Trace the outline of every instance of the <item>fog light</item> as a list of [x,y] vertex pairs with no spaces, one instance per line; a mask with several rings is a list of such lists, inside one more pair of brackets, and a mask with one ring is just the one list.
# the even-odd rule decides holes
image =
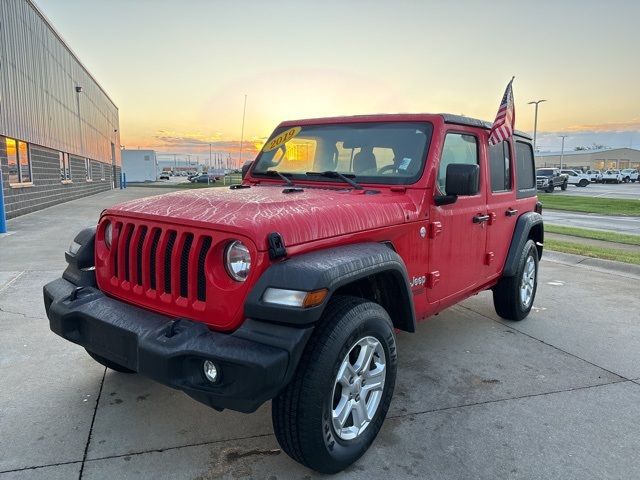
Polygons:
[[209,360],[205,360],[203,364],[203,368],[204,374],[207,380],[213,383],[215,383],[217,379],[218,373],[217,367],[213,362]]

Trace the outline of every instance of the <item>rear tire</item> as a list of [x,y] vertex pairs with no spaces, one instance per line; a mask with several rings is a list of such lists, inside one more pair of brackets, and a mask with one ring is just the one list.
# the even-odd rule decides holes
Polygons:
[[385,419],[393,395],[397,366],[395,336],[393,325],[387,313],[380,305],[356,297],[338,296],[330,301],[320,323],[309,340],[292,381],[272,402],[272,418],[275,435],[282,449],[294,460],[321,473],[330,474],[343,470],[363,455],[376,437]]
[[86,349],[87,352],[95,361],[108,368],[121,373],[128,373],[126,374],[137,373],[135,371],[122,366],[109,360]]
[[567,189],[568,183],[565,181],[561,186],[561,190],[564,191],[568,190]]
[[493,299],[496,312],[499,316],[505,319],[515,321],[520,321],[527,317],[532,307],[534,301],[537,288],[538,266],[538,252],[535,244],[533,240],[528,240],[521,252],[517,269],[514,277],[503,277],[493,289]]

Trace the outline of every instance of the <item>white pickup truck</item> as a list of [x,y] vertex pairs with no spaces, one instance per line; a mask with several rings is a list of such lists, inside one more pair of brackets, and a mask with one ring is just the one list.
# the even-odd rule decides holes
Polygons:
[[600,183],[602,180],[602,172],[599,170],[587,170],[586,173],[592,183]]
[[622,174],[621,174],[620,170],[616,170],[610,169],[611,170],[606,170],[603,174],[602,179],[602,183],[621,183],[623,180]]
[[635,182],[640,180],[640,172],[636,169],[622,169],[621,172],[623,178],[623,182],[627,183],[630,182],[636,183]]
[[566,169],[562,169],[561,173],[568,175],[568,185],[575,185],[579,187],[585,187],[591,183],[591,179],[590,176],[580,171]]

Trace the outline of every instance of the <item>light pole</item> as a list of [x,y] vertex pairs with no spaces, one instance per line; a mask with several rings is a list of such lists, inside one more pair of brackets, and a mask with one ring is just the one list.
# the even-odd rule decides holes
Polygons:
[[536,148],[537,126],[538,110],[538,105],[543,102],[547,102],[546,101],[545,99],[540,99],[540,100],[528,102],[528,104],[535,104],[534,128],[533,141],[533,146],[534,154],[535,156]]
[[213,144],[209,143],[209,158],[208,171],[211,167],[212,161],[212,145]]
[[561,152],[560,161],[560,169],[562,169],[563,160],[564,148],[565,141],[566,135],[559,136],[562,140]]

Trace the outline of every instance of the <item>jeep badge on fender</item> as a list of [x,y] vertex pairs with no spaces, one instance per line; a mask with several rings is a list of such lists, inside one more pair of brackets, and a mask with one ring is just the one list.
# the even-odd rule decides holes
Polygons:
[[402,114],[316,119],[281,123],[247,170],[241,187],[197,189],[126,202],[104,210],[96,226],[80,231],[66,255],[68,266],[60,278],[44,286],[44,301],[52,332],[85,348],[94,360],[117,372],[138,373],[176,389],[213,408],[252,412],[271,399],[274,432],[283,450],[299,462],[322,473],[336,473],[356,461],[374,441],[384,421],[392,399],[398,366],[396,332],[415,332],[416,323],[480,291],[491,289],[497,313],[506,320],[522,320],[529,314],[536,294],[538,266],[543,246],[543,227],[530,137],[518,131],[494,145],[488,144],[489,122],[447,114]]

